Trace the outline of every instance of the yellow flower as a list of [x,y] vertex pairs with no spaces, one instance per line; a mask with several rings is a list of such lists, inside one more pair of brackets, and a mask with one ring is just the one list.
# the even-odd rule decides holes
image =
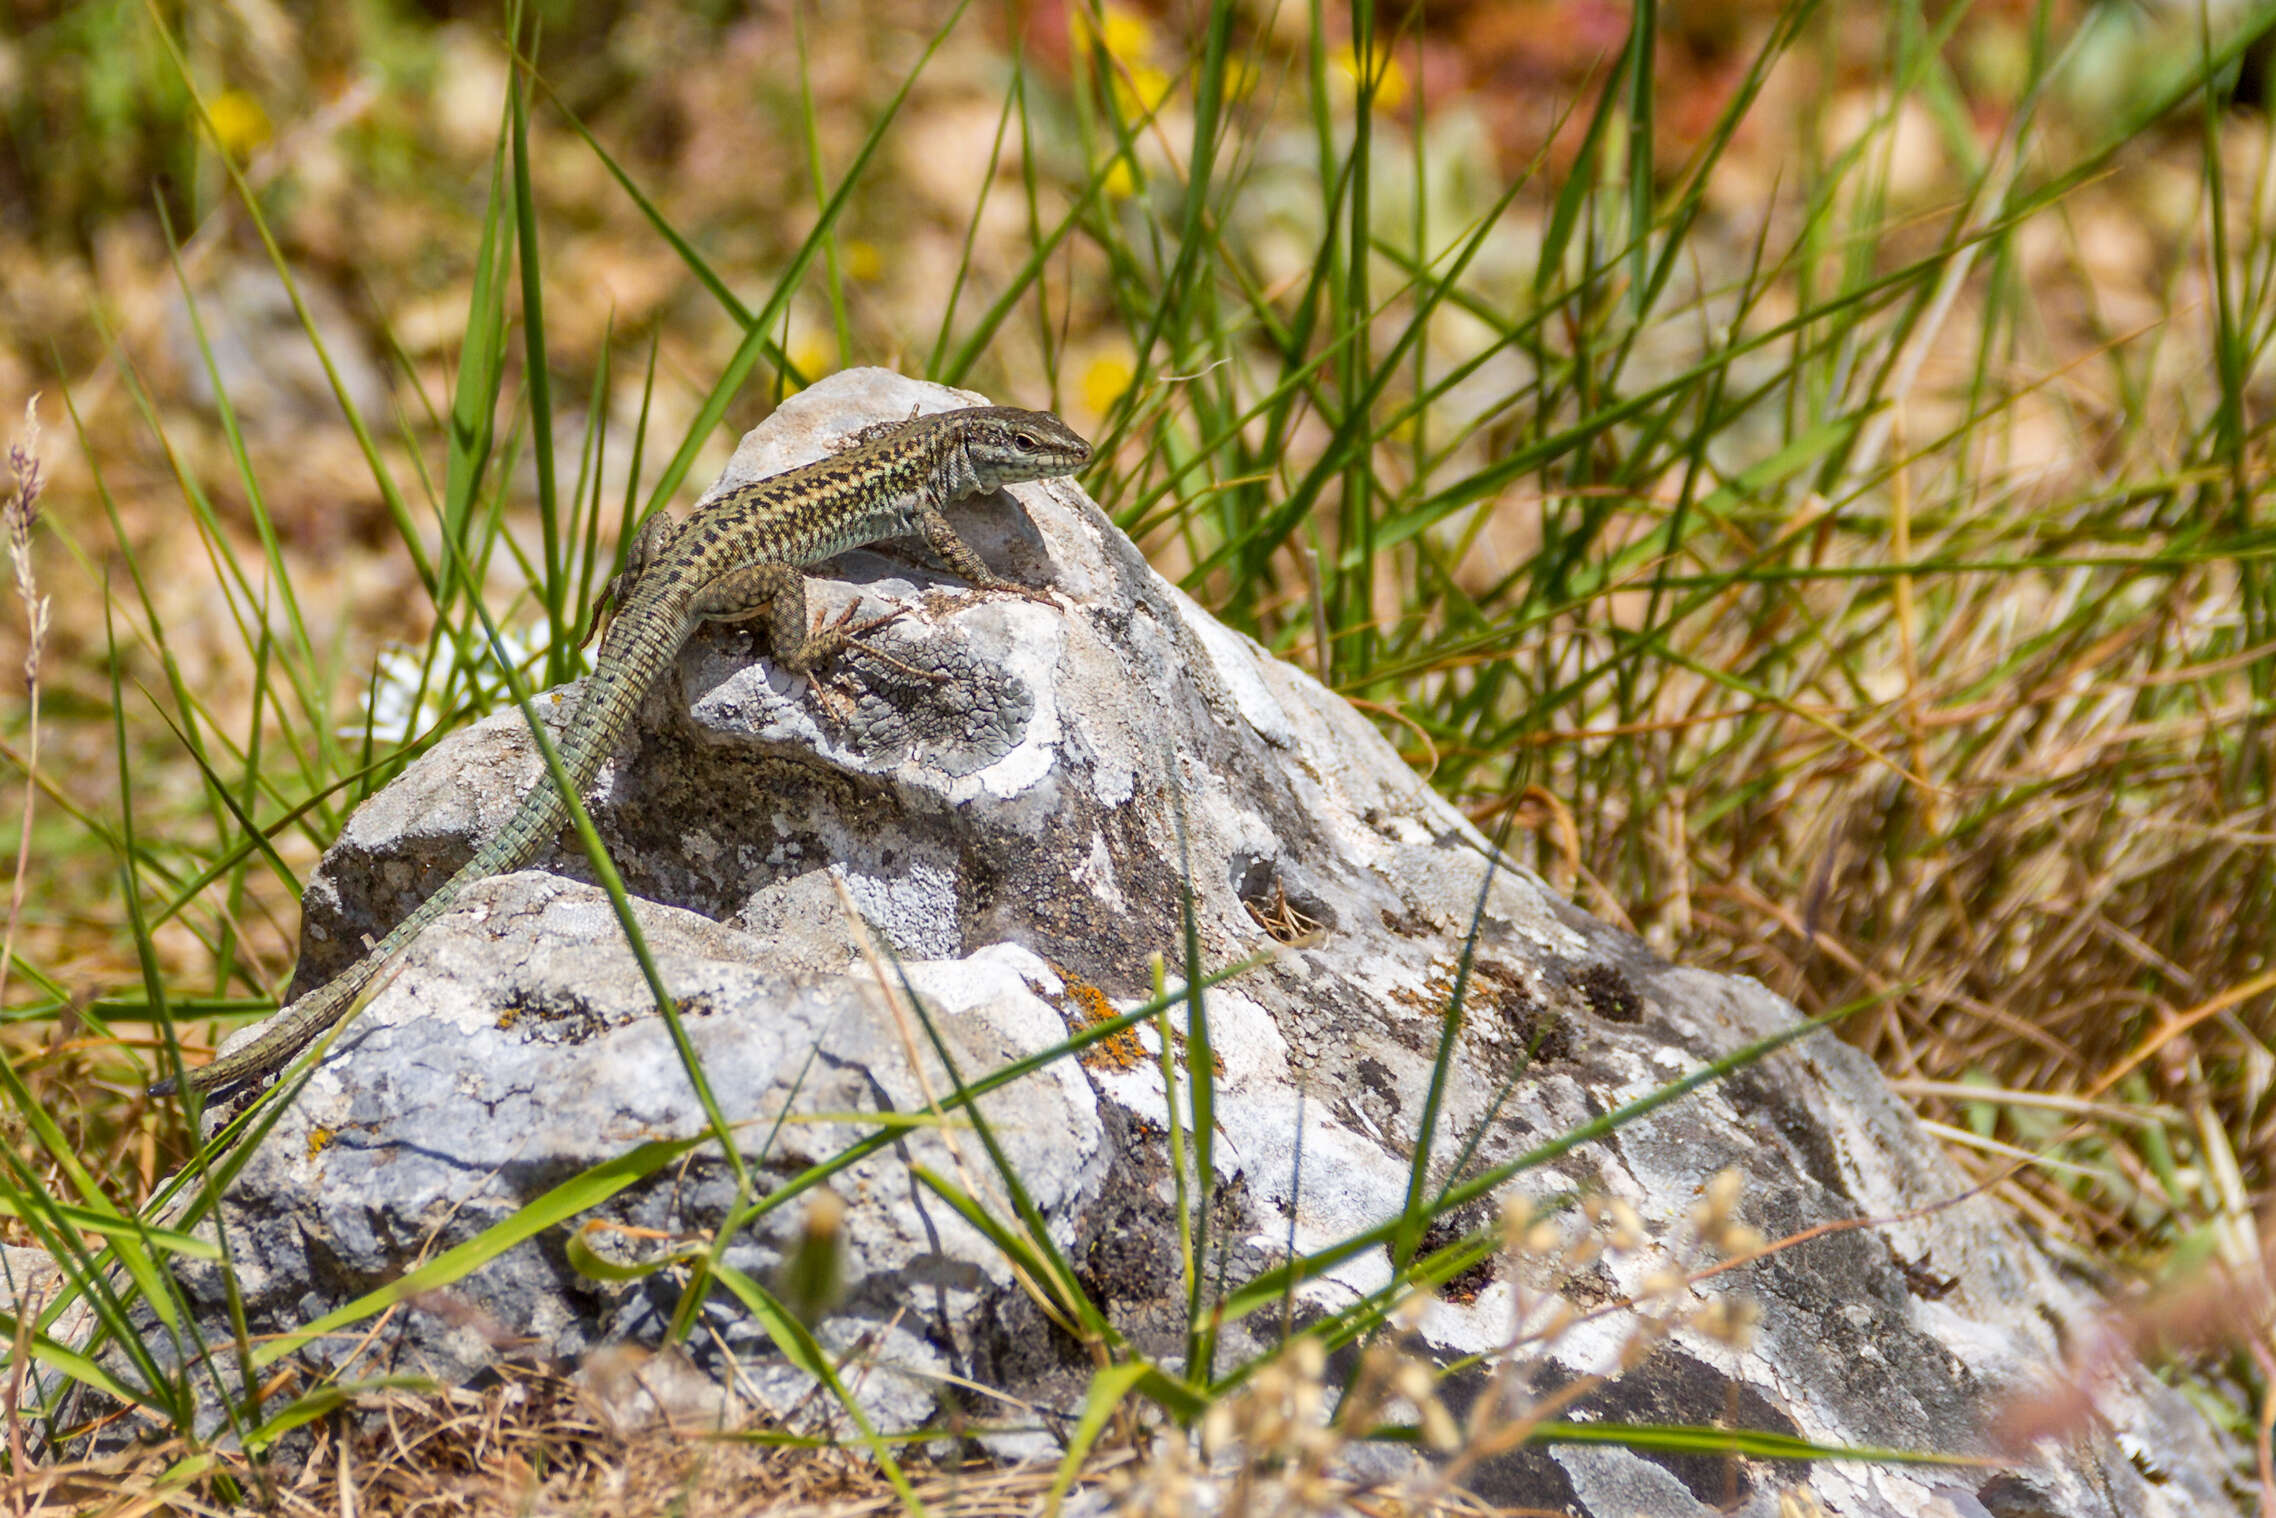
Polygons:
[[[1388,50],[1376,46],[1371,52],[1369,73],[1374,77],[1373,109],[1396,110],[1407,96],[1408,88],[1403,71],[1396,59]],[[1355,95],[1361,76],[1354,48],[1348,43],[1338,47],[1331,59],[1334,68],[1352,83]]]
[[1094,38],[1110,58],[1128,65],[1151,54],[1154,44],[1152,25],[1145,16],[1126,7],[1109,3],[1100,8],[1097,21],[1093,22],[1089,11],[1079,6],[1072,8],[1073,31],[1078,44],[1085,45]]
[[259,102],[244,90],[231,89],[223,92],[208,105],[207,112],[217,144],[230,158],[241,161],[269,140],[272,134],[271,124]]
[[1137,64],[1128,68],[1127,72],[1118,70],[1113,77],[1112,84],[1117,102],[1126,117],[1137,118],[1154,114],[1168,98],[1172,85],[1170,77],[1161,70],[1145,64]]
[[882,256],[875,244],[865,239],[853,238],[845,241],[841,247],[842,269],[847,278],[864,283],[872,282],[879,278],[884,270]]
[[1135,376],[1132,360],[1126,352],[1114,351],[1094,355],[1084,368],[1080,381],[1080,393],[1084,406],[1095,415],[1104,416],[1132,385]]
[[[810,377],[820,377],[835,368],[836,356],[834,345],[825,335],[808,334],[793,341],[786,353],[797,372]],[[804,386],[785,380],[784,395],[794,394]]]
[[1137,193],[1138,184],[1135,169],[1127,155],[1117,155],[1107,167],[1103,178],[1102,193],[1110,199],[1119,200],[1129,199]]

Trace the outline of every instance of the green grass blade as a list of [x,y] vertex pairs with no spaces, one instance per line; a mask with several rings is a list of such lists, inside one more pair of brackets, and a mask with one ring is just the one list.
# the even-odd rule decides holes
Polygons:
[[[220,1260],[222,1251],[212,1242],[184,1233],[150,1226],[139,1219],[128,1218],[113,1212],[53,1203],[40,1209],[56,1226],[98,1235],[111,1240],[127,1238],[169,1254],[207,1261]],[[0,1194],[0,1214],[21,1217],[26,1214],[27,1203]]]
[[1412,1260],[1433,1215],[1427,1201],[1434,1144],[1447,1085],[1455,1060],[1477,948],[1510,825],[1507,818],[1489,853],[1441,1022],[1439,1041],[1413,1145],[1407,1191],[1400,1226],[1392,1245],[1393,1270],[1402,1272]]
[[825,1351],[807,1328],[758,1283],[734,1268],[719,1264],[714,1266],[715,1275],[734,1293],[786,1357],[800,1369],[819,1380],[846,1411],[860,1432],[860,1442],[874,1457],[909,1513],[921,1515],[926,1510],[892,1454],[888,1442],[879,1438],[856,1398],[848,1391]]
[[[1080,1029],[1059,1044],[1007,1064],[961,1087],[939,1103],[944,1113],[963,1110],[983,1096],[1006,1087],[1046,1067],[1156,1017],[1185,999],[1184,990],[1150,999],[1138,1008]],[[891,1123],[848,1146],[837,1155],[783,1181],[771,1192],[747,1206],[729,1220],[728,1231],[737,1231],[867,1157],[899,1141],[902,1129]],[[1269,962],[1273,956],[1261,955],[1238,961],[1209,975],[1208,984],[1221,984]]]
[[[573,498],[583,519],[580,525],[572,515],[572,529],[581,526],[584,540],[576,556],[576,593],[567,626],[570,631],[591,627],[594,582],[600,565],[598,544],[607,453],[609,399],[611,391],[614,313],[612,308],[598,352],[593,383],[587,400],[587,423],[579,451],[579,477]],[[583,651],[570,650],[573,661]],[[556,682],[569,676],[556,676]]]
[[[1076,1328],[1111,1344],[1120,1338],[1082,1291],[1073,1270],[1053,1239],[1047,1222],[976,1098],[979,1092],[965,1080],[929,1007],[911,984],[897,956],[890,957],[904,997],[953,1085],[950,1100],[966,1114],[974,1133],[988,1153],[990,1163],[1027,1235],[1021,1252],[1035,1261],[1037,1281],[1052,1291]],[[992,1226],[975,1221],[987,1233]]]
[[1090,1451],[1115,1412],[1154,1367],[1144,1360],[1128,1360],[1094,1369],[1081,1414],[1072,1430],[1066,1437],[1066,1452],[1046,1494],[1044,1511],[1048,1518],[1058,1518],[1068,1491],[1081,1473]]
[[1118,1338],[1077,1282],[1066,1276],[1064,1262],[1031,1248],[1028,1242],[994,1218],[977,1199],[927,1166],[912,1165],[909,1172],[920,1184],[938,1196],[978,1231],[1049,1299],[1049,1307],[1071,1330],[1077,1328],[1105,1344]]
[[1628,246],[1631,259],[1631,307],[1634,319],[1640,322],[1648,315],[1652,260],[1651,237],[1655,222],[1655,125],[1654,92],[1657,27],[1657,0],[1637,0],[1632,12],[1631,32],[1625,55],[1628,150]]
[[[927,374],[940,374],[965,286],[971,274],[974,251],[1014,108],[1022,97],[1022,74],[1016,62],[999,115],[981,188],[966,225],[952,280],[944,300],[933,349],[922,371]],[[815,160],[816,194],[821,195],[819,160]],[[1024,280],[1015,280],[1012,289],[1023,290],[1027,287]],[[1031,221],[1035,210],[1032,192],[1029,201]],[[1031,162],[1022,166],[1032,172]]]
[[287,1434],[349,1406],[360,1397],[387,1390],[431,1393],[438,1387],[433,1377],[403,1375],[376,1377],[348,1383],[326,1383],[298,1397],[244,1435],[241,1445],[249,1455],[267,1450]]
[[443,552],[434,604],[438,629],[451,624],[464,572],[460,561],[473,553],[468,536],[493,451],[496,413],[503,386],[507,324],[506,305],[507,261],[512,255],[518,222],[509,218],[506,159],[510,130],[504,121],[492,157],[491,178],[452,396],[443,499]]
[[[559,684],[571,676],[576,657],[574,630],[568,624],[569,565],[556,476],[551,375],[548,362],[535,187],[529,164],[526,74],[518,67],[511,74],[508,96],[512,166],[513,201],[523,314],[524,381],[527,392],[541,534],[541,570],[535,581],[546,612],[547,685]],[[529,54],[533,60],[537,49],[533,39]]]
[[[808,44],[805,7],[792,6],[792,24],[798,68],[800,129],[810,184],[817,206],[825,202],[828,179],[821,154],[821,127],[817,117]],[[839,243],[834,229],[824,241],[822,251],[826,289],[838,354],[842,362],[854,352],[854,339],[846,301]]]
[[317,1339],[368,1318],[401,1301],[454,1283],[517,1245],[602,1204],[611,1197],[710,1141],[709,1133],[686,1139],[646,1142],[562,1182],[481,1233],[394,1280],[256,1348],[253,1360],[263,1368]]
[[[1210,1215],[1218,1194],[1214,1164],[1216,1059],[1206,1008],[1206,977],[1201,953],[1184,796],[1174,754],[1163,771],[1170,779],[1172,809],[1180,850],[1180,896],[1184,962],[1182,991],[1187,1013],[1186,1065],[1190,1092],[1196,1200],[1193,1222],[1192,1266],[1187,1285],[1187,1377],[1204,1383],[1213,1377],[1218,1318],[1214,1305],[1205,1306]],[[1226,1244],[1219,1243],[1220,1256],[1227,1252]]]
[[28,1331],[19,1316],[0,1309],[0,1336],[12,1341],[23,1337],[33,1359],[77,1382],[109,1396],[122,1405],[142,1407],[169,1423],[178,1409],[161,1399],[120,1380],[98,1361],[37,1331]]
[[[390,515],[422,580],[432,591],[438,584],[420,541],[416,523],[356,405],[347,392],[262,209],[259,198],[228,151],[217,148],[217,158],[285,288],[303,328],[318,357]],[[144,8],[171,67],[208,138],[218,145],[224,141],[197,91],[185,58],[156,0],[145,0]]]
[[686,237],[678,231],[573,111],[541,76],[532,77],[562,118],[594,154],[658,235],[662,237],[730,317],[748,333],[758,331],[759,353],[792,383],[803,386],[813,379],[802,372],[786,352],[766,334],[764,326],[733,293]]
[[1655,1424],[1585,1423],[1554,1420],[1540,1423],[1527,1443],[1544,1445],[1615,1446],[1638,1452],[1695,1455],[1726,1455],[1761,1460],[1844,1461],[1891,1465],[2002,1469],[2011,1463],[2001,1458],[1864,1446],[1831,1445],[1773,1431]]

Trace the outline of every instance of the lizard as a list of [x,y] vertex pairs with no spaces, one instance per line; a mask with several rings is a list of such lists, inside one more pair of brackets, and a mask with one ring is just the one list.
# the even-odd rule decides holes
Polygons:
[[[995,575],[961,539],[943,513],[949,504],[1015,483],[1074,474],[1090,460],[1090,444],[1051,413],[990,406],[952,410],[859,429],[837,454],[729,489],[679,523],[663,511],[649,514],[627,548],[625,567],[603,589],[593,625],[612,607],[595,664],[559,745],[563,769],[580,794],[627,735],[644,698],[701,624],[766,622],[768,644],[780,665],[819,684],[818,668],[849,650],[907,669],[911,668],[861,639],[900,616],[905,607],[850,626],[858,601],[827,626],[809,626],[803,567],[885,538],[918,536],[949,568],[979,588],[1034,594]],[[182,1077],[190,1089],[205,1094],[271,1075],[341,1019],[395,957],[478,881],[527,867],[567,822],[568,806],[549,776],[542,775],[494,837],[349,968],[275,1015],[250,1038]],[[150,1086],[153,1097],[175,1091],[171,1076]]]

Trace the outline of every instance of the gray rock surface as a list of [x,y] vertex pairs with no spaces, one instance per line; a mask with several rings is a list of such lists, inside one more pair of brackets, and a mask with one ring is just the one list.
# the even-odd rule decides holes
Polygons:
[[[971,591],[896,553],[858,552],[827,568],[814,609],[915,607],[878,637],[897,657],[951,676],[941,684],[849,659],[849,722],[733,635],[701,636],[589,799],[714,1090],[764,1190],[841,1151],[875,1110],[921,1113],[954,1079],[862,953],[865,933],[897,954],[965,1079],[1053,1045],[1104,1007],[1143,999],[1152,954],[1181,965],[1180,882],[1190,869],[1206,962],[1278,955],[1208,995],[1217,1069],[1213,1224],[1228,1284],[1397,1215],[1463,938],[1485,890],[1478,956],[1434,1155],[1474,1174],[1796,1022],[1759,984],[1669,966],[1512,868],[1488,874],[1484,841],[1341,699],[1217,623],[1160,578],[1071,482],[1049,482],[969,506],[957,525],[1000,574],[1056,592],[1057,605]],[[1562,1269],[1533,1256],[1487,1264],[1427,1306],[1417,1338],[1437,1360],[1502,1355],[1521,1300],[1586,1309],[1639,1290],[1672,1260],[1701,1263],[1684,1219],[1718,1171],[1741,1172],[1740,1218],[1773,1240],[1840,1218],[1895,1220],[1817,1238],[1677,1293],[1687,1308],[1736,1292],[1762,1309],[1751,1344],[1677,1325],[1623,1370],[1636,1315],[1590,1317],[1514,1357],[1520,1403],[1595,1373],[1611,1378],[1572,1411],[1635,1422],[1743,1423],[1831,1442],[1981,1455],[2007,1402],[2054,1383],[2099,1313],[1987,1199],[1913,1216],[1968,1185],[1854,1050],[1818,1035],[1519,1177],[1508,1190],[1537,1198],[1579,1191],[1632,1204],[1651,1240]],[[237,1180],[228,1218],[252,1313],[266,1327],[306,1322],[641,1142],[700,1134],[705,1118],[606,900],[569,835],[548,867],[486,882],[418,942]],[[1055,1431],[1080,1404],[1091,1362],[1035,1308],[997,1248],[912,1177],[922,1164],[1013,1216],[976,1133],[925,1124],[831,1180],[845,1204],[845,1298],[819,1328],[878,1422],[903,1429],[951,1415]],[[1949,1513],[1956,1495],[2000,1513],[2168,1515],[2226,1510],[2220,1452],[2193,1411],[2138,1370],[2106,1387],[2096,1424],[1996,1471],[1660,1458],[1613,1448],[1524,1449],[1468,1472],[1488,1500],[1582,1513],[1772,1512],[1791,1488],[1844,1515]],[[1034,1204],[1111,1322],[1149,1353],[1176,1363],[1185,1330],[1160,1051],[1152,1032],[1025,1077],[982,1105]],[[327,975],[461,862],[538,773],[518,716],[502,715],[450,738],[354,816],[308,895],[303,976]],[[685,1274],[606,1283],[578,1273],[554,1227],[413,1309],[308,1353],[469,1375],[510,1344],[560,1358],[659,1337]],[[976,400],[876,371],[852,371],[802,393],[746,439],[716,489],[805,461],[863,423]],[[577,1236],[599,1255],[652,1259],[714,1228],[735,1199],[728,1168],[701,1150],[614,1195]],[[813,1417],[812,1391],[727,1293],[714,1291],[688,1349],[735,1397]],[[1385,1287],[1392,1264],[1378,1247],[1355,1254],[1297,1295],[1299,1323]],[[765,1214],[728,1245],[726,1262],[766,1281],[798,1233],[803,1201]],[[1304,946],[1281,946],[1259,923],[1287,906],[1320,929]],[[1274,1312],[1230,1330],[1221,1366],[1279,1330]],[[1481,1395],[1479,1371],[1448,1378],[1449,1404]]]

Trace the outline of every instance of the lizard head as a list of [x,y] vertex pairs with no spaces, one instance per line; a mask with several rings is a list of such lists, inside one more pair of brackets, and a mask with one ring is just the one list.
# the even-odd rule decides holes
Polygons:
[[1005,407],[984,407],[945,413],[963,425],[966,453],[983,491],[1007,484],[1075,474],[1090,459],[1091,445],[1052,413]]

